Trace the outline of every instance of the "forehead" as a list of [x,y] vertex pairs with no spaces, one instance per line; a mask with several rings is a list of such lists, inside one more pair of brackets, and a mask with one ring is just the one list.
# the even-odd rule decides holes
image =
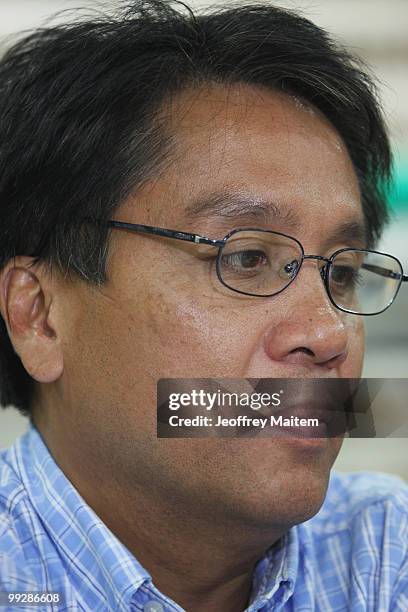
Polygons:
[[336,130],[320,112],[299,100],[281,93],[245,85],[222,86],[216,85],[186,91],[174,97],[166,108],[166,118],[173,144],[170,156],[173,162],[153,185],[155,200],[158,204],[153,216],[156,224],[161,220],[165,222],[189,222],[192,217],[206,218],[206,196],[210,193],[237,193],[248,203],[271,203],[271,209],[284,211],[282,218],[292,218],[306,215],[318,224],[323,212],[340,218],[353,217],[357,221],[362,218],[359,189],[354,170],[345,145]]

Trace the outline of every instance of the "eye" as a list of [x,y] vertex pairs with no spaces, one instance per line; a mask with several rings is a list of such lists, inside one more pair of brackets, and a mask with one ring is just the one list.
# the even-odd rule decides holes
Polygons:
[[223,266],[237,270],[241,269],[246,270],[256,270],[268,264],[268,256],[263,250],[247,250],[245,251],[235,252],[223,255],[222,260]]
[[347,265],[334,265],[331,270],[330,280],[334,283],[340,288],[352,289],[358,285],[360,281],[360,270]]

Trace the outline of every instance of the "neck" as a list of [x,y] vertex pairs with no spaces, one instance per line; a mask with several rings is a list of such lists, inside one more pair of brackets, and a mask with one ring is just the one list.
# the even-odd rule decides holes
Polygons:
[[157,499],[149,499],[145,492],[134,487],[122,491],[112,485],[99,487],[109,493],[105,496],[95,494],[92,488],[81,482],[76,485],[83,497],[107,526],[126,546],[150,574],[156,587],[186,610],[196,612],[243,611],[247,607],[251,589],[251,582],[255,564],[278,537],[270,533],[257,534],[241,525],[234,525],[216,513],[212,516],[198,517],[194,508],[181,508],[165,499],[159,504]]
[[37,420],[36,425],[58,465],[82,497],[111,531],[128,549],[151,575],[156,588],[169,597],[189,612],[232,612],[243,611],[247,607],[251,591],[251,582],[255,564],[264,554],[267,549],[283,535],[287,528],[261,528],[249,527],[215,505],[209,513],[207,505],[205,512],[194,500],[188,508],[184,500],[179,502],[176,490],[170,504],[168,492],[160,494],[159,487],[140,486],[136,483],[122,483],[115,472],[108,472],[107,463],[100,464],[83,455],[83,448],[65,448],[67,437],[53,434]]

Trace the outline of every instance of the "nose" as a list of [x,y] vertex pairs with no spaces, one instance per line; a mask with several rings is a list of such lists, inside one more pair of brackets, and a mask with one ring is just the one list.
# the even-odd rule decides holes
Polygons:
[[282,315],[270,325],[264,336],[264,349],[269,358],[276,362],[295,365],[309,369],[330,370],[337,368],[348,358],[349,330],[345,323],[345,317],[353,315],[346,315],[332,305],[325,289],[321,272],[315,262],[310,262],[301,269],[298,276],[288,288],[279,296]]

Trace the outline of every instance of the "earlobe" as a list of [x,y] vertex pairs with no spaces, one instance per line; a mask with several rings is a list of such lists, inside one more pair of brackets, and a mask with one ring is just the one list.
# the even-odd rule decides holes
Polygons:
[[43,274],[39,274],[37,270],[27,265],[30,260],[26,258],[17,258],[0,274],[0,308],[13,346],[30,376],[39,382],[46,383],[55,382],[63,373],[63,358],[58,331],[51,319],[51,309],[53,301],[52,294]]

